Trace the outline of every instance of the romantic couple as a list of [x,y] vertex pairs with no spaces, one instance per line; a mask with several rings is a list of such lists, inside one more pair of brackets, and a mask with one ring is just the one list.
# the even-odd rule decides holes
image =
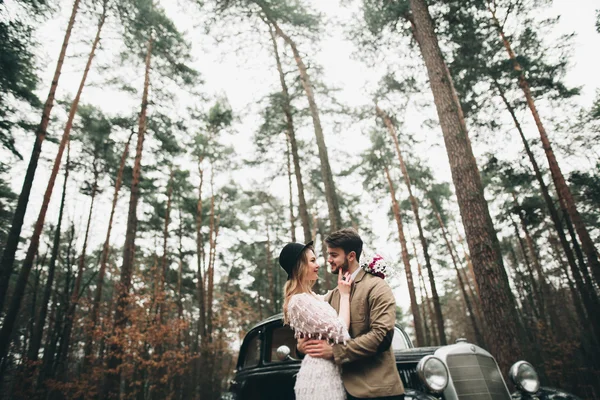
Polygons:
[[297,349],[299,355],[304,356],[294,389],[297,400],[383,399],[394,400],[404,399],[404,390],[396,365],[391,343],[393,338],[396,313],[396,303],[390,287],[382,278],[375,265],[380,258],[371,259],[370,274],[359,266],[363,243],[356,231],[352,229],[343,229],[333,233],[325,239],[327,246],[327,259],[333,273],[338,273],[338,287],[323,296],[313,293],[312,287],[316,280],[319,267],[312,244],[289,243],[280,252],[279,263],[289,276],[285,285],[284,322],[294,329],[298,342]]

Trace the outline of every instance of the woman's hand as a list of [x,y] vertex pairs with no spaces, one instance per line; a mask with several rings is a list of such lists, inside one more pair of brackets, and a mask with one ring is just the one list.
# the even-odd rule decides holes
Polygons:
[[347,329],[349,329],[350,323],[350,295],[352,284],[352,276],[348,271],[344,274],[340,271],[338,275],[338,289],[340,293],[340,303],[339,307],[338,316],[343,323]]
[[342,297],[346,296],[349,297],[350,295],[352,283],[352,278],[351,273],[347,272],[343,275],[341,271],[338,275],[338,289]]

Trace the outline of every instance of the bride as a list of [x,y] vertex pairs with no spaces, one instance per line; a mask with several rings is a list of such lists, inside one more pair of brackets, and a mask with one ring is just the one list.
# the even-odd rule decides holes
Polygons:
[[[284,316],[284,322],[294,329],[296,338],[300,337],[325,339],[333,343],[346,343],[350,338],[348,331],[350,319],[350,295],[352,279],[349,273],[338,275],[338,288],[341,296],[339,314],[324,300],[324,296],[317,295],[312,291],[312,287],[316,281],[319,268],[311,242],[305,245],[298,243],[289,243],[282,249],[279,259],[279,263],[289,276],[285,285]],[[340,368],[331,360],[316,358],[306,355],[301,364],[294,389],[297,400],[346,400],[346,393],[342,381]]]

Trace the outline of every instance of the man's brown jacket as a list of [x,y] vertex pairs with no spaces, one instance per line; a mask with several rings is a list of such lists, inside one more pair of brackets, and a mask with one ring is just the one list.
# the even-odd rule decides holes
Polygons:
[[[348,393],[355,397],[362,398],[373,398],[400,395],[404,393],[403,385],[397,370],[391,343],[393,337],[396,314],[396,303],[390,287],[384,280],[361,270],[357,275],[351,289],[350,300],[350,323],[349,332],[352,339],[344,345],[339,343],[333,346],[334,359],[335,363],[342,366],[342,377],[344,385]],[[336,287],[326,298],[335,310],[339,312],[340,293]]]

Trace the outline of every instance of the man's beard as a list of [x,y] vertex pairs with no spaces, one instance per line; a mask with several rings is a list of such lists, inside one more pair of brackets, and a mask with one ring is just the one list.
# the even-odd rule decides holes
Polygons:
[[349,267],[349,262],[347,257],[346,257],[343,264],[340,266],[334,271],[331,271],[335,274],[344,273],[348,271]]

